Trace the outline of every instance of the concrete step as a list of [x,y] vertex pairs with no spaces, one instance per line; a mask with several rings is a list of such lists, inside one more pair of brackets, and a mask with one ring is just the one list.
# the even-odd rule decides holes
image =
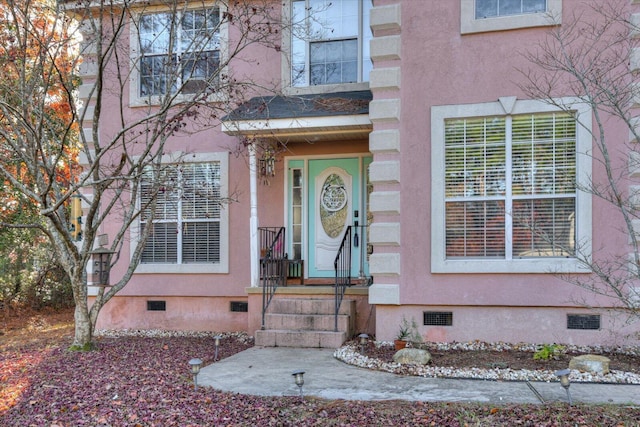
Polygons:
[[[323,314],[330,315],[334,315],[335,309],[335,303],[333,299],[303,299],[281,298],[276,298],[271,301],[268,313],[291,314],[310,314],[319,315]],[[351,315],[355,314],[355,300],[343,300],[338,314]]]
[[314,331],[303,331],[281,330],[271,329],[273,330],[258,330],[255,334],[255,345],[266,347],[285,347],[308,348],[338,348],[346,341],[347,337],[346,332]]
[[[335,331],[335,315],[298,314],[267,313],[265,317],[265,329],[292,330],[325,331]],[[351,332],[352,326],[350,321],[351,317],[347,315],[338,315],[338,331]]]

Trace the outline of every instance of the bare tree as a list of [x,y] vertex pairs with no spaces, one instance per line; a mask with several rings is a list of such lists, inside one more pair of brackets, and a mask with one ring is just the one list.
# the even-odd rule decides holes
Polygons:
[[571,16],[565,16],[561,25],[556,25],[542,42],[525,54],[533,67],[521,71],[526,83],[520,86],[530,98],[543,100],[569,112],[569,108],[555,100],[562,96],[574,96],[590,106],[594,126],[588,128],[593,140],[592,160],[596,169],[604,172],[601,178],[590,177],[589,182],[577,184],[579,189],[612,207],[621,218],[619,231],[628,238],[629,246],[625,248],[593,248],[593,252],[584,250],[586,242],[576,242],[576,247],[562,249],[573,254],[592,274],[560,275],[563,279],[612,302],[613,310],[625,316],[625,321],[637,321],[640,317],[640,253],[638,237],[638,223],[639,192],[629,171],[640,168],[639,135],[638,85],[635,72],[634,57],[638,45],[640,30],[632,18],[632,10],[626,0],[585,3]]
[[[140,2],[133,0],[80,0],[61,2],[46,0],[21,1],[3,0],[4,28],[0,28],[5,47],[0,53],[1,67],[11,70],[11,78],[0,79],[0,177],[38,210],[38,223],[2,223],[6,227],[41,228],[53,245],[58,259],[71,280],[75,305],[75,337],[72,348],[91,349],[96,321],[101,308],[128,283],[139,262],[152,227],[141,227],[133,245],[125,274],[109,287],[100,287],[91,305],[88,296],[86,272],[102,226],[117,224],[117,230],[110,233],[109,251],[114,265],[123,246],[128,245],[131,226],[139,220],[151,221],[155,216],[158,195],[166,198],[176,184],[174,172],[187,153],[178,153],[167,163],[169,145],[176,136],[201,132],[219,125],[221,118],[234,107],[269,84],[233,74],[234,62],[252,60],[241,53],[252,44],[279,51],[283,26],[278,1],[265,0],[204,3],[163,0],[159,2]],[[215,183],[202,182],[202,197],[212,197],[218,190]],[[82,199],[83,213],[81,224],[71,207],[78,198]],[[133,90],[137,92],[139,105],[129,110]]]

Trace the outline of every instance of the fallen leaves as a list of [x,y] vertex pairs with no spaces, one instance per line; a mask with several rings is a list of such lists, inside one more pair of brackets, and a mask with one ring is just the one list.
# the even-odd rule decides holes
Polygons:
[[[230,394],[203,387],[194,390],[187,361],[196,356],[208,364],[213,362],[214,348],[209,337],[121,337],[97,339],[98,350],[85,353],[74,353],[66,350],[68,343],[58,341],[58,346],[3,349],[0,355],[0,377],[2,381],[0,392],[0,425],[97,426],[249,426],[253,427],[272,426],[448,426],[480,425],[503,426],[552,426],[557,425],[586,426],[627,426],[640,425],[640,409],[615,406],[519,405],[489,406],[477,404],[391,401],[331,401],[309,397],[266,397]],[[226,340],[219,350],[219,358],[227,357],[251,346],[251,342],[236,338]]]

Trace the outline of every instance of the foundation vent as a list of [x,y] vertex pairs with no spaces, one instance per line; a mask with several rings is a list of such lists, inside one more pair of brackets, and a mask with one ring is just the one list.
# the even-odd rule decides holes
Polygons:
[[427,326],[452,326],[453,312],[428,311],[424,311],[423,314],[423,324]]
[[600,330],[600,315],[574,314],[567,314],[567,329],[580,330]]
[[166,301],[162,300],[148,300],[147,303],[147,311],[166,311]]
[[246,302],[236,301],[232,301],[230,304],[230,311],[233,312],[248,312],[248,303]]

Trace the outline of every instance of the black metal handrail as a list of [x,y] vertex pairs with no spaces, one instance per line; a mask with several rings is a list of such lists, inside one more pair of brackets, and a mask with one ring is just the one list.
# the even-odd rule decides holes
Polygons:
[[346,289],[346,287],[351,285],[351,266],[352,244],[352,227],[348,225],[334,261],[335,277],[335,331],[338,332],[338,316],[340,308]]
[[286,279],[287,257],[285,251],[285,227],[259,227],[260,239],[260,269],[263,290],[262,307],[262,316],[261,329],[265,330],[265,322],[266,312],[275,294],[278,287],[283,284]]

